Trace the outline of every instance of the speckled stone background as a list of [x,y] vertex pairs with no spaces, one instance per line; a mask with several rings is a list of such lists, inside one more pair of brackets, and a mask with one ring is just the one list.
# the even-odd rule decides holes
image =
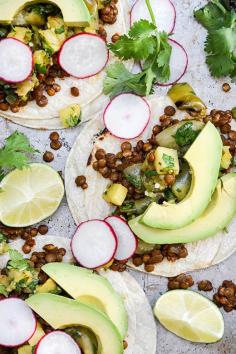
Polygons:
[[[191,83],[198,93],[205,101],[209,106],[224,109],[229,109],[236,105],[236,86],[232,84],[232,88],[230,92],[226,94],[222,92],[221,85],[226,79],[216,81],[209,76],[208,70],[204,62],[204,40],[206,33],[194,20],[192,16],[193,9],[202,5],[206,1],[190,0],[174,0],[177,12],[177,23],[173,37],[183,44],[187,51],[189,56],[189,68],[183,80]],[[225,333],[223,338],[219,343],[207,345],[201,344],[193,344],[183,340],[168,332],[157,323],[157,349],[156,354],[214,354],[218,353],[223,354],[236,354],[236,312],[228,314],[223,312],[225,320]],[[224,279],[228,279],[236,281],[236,255],[232,255],[227,261],[217,266],[205,270],[192,273],[195,283],[193,290],[197,290],[197,281],[205,279],[212,281],[214,288],[218,287]],[[33,145],[42,152],[37,156],[36,161],[41,162],[43,152],[50,149],[49,136],[50,132],[33,130],[12,124],[0,118],[0,147],[4,140],[4,138],[17,129],[27,135],[30,139]],[[70,238],[74,233],[76,226],[70,214],[65,198],[62,204],[56,213],[46,221],[49,226],[50,234],[55,234]],[[143,288],[152,306],[158,297],[167,290],[167,279],[155,276],[143,274],[138,272],[130,271]],[[55,152],[55,159],[51,164],[56,170],[64,172],[65,162],[71,147],[82,127],[78,127],[72,130],[65,130],[60,132],[63,146],[59,151]],[[167,89],[161,88],[157,88],[157,93],[165,93]],[[208,297],[212,298],[213,293],[207,293]]]

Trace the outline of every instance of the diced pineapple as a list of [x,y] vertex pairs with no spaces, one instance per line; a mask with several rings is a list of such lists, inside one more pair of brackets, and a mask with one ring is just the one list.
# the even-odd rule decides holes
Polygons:
[[36,76],[35,75],[31,75],[33,76],[23,82],[19,83],[16,84],[16,92],[18,96],[22,97],[23,100],[27,95],[28,93],[32,91],[34,87],[38,85],[38,80]]
[[112,184],[106,191],[103,196],[104,200],[117,206],[121,206],[123,203],[127,195],[128,191],[128,189],[121,184],[117,183],[118,184]]
[[61,44],[59,39],[53,30],[49,29],[45,30],[39,30],[39,33],[41,37],[43,42],[43,46],[45,50],[51,54],[53,54],[60,50]]
[[177,150],[163,147],[158,147],[155,151],[155,158],[154,165],[156,170],[158,174],[163,174],[172,173],[176,175],[180,174],[179,173],[179,163]]
[[79,124],[81,116],[81,109],[79,104],[73,104],[69,106],[60,110],[59,113],[60,119],[63,126],[63,127],[68,128],[74,127],[75,126]]
[[28,29],[29,28],[15,26],[15,27],[12,28],[11,32],[9,32],[8,37],[15,38],[27,44],[31,41],[32,35],[32,31]]
[[222,156],[221,161],[221,169],[227,169],[229,168],[231,164],[232,156],[230,152],[230,147],[228,146],[223,146]]
[[25,345],[17,349],[18,354],[32,354],[32,350],[33,348],[29,345]]
[[39,341],[45,334],[44,330],[43,330],[41,325],[38,321],[37,324],[36,330],[34,334],[30,339],[28,342],[32,347],[36,345]]

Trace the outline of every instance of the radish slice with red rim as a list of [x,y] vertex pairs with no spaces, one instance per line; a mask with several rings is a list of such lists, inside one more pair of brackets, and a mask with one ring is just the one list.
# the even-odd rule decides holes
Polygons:
[[31,50],[29,46],[19,40],[12,38],[7,38],[0,41],[0,79],[7,82],[12,83],[16,83],[25,81],[31,74],[33,69],[33,55]]
[[41,339],[37,345],[35,350],[34,353],[37,354],[56,354],[60,353],[77,354],[82,354],[82,353],[79,347],[72,337],[68,335],[68,334],[61,331],[53,331],[41,338]]
[[118,242],[118,246],[116,252],[114,256],[114,259],[121,261],[126,260],[132,257],[136,250],[138,245],[136,236],[133,233],[127,223],[124,219],[118,216],[110,216],[105,219],[105,220],[113,229],[117,237]]
[[145,99],[137,95],[130,93],[125,93],[119,95],[112,99],[106,108],[103,115],[104,123],[106,127],[110,132],[113,136],[123,139],[132,139],[137,137],[142,134],[146,127],[149,121],[151,113],[150,112],[150,107]]
[[94,269],[105,265],[111,261],[114,257],[117,247],[117,239],[115,234],[113,230],[105,221],[99,220],[90,220],[80,224],[71,242],[71,246],[72,252],[77,261],[83,266],[90,269]]
[[184,75],[187,69],[188,65],[188,56],[185,50],[181,44],[176,41],[172,39],[169,39],[169,43],[171,44],[172,50],[170,61],[170,77],[168,82],[164,83],[158,83],[158,85],[163,86],[167,86],[172,85],[179,81]]
[[109,57],[109,52],[106,46],[106,42],[99,36],[95,34],[87,33],[80,33],[72,37],[71,37],[65,41],[60,50],[58,60],[61,67],[70,75],[80,79],[88,78],[97,74],[105,67],[108,61]]
[[[159,31],[164,31],[168,33],[172,33],[174,31],[176,19],[176,12],[175,8],[173,4],[170,0],[150,0],[151,5],[155,16],[157,27]],[[151,19],[145,0],[137,0],[133,6],[131,10],[130,21],[132,26],[134,22],[144,19],[151,21]]]
[[8,298],[0,301],[0,345],[7,347],[14,347],[19,346],[23,344],[29,340],[33,335],[36,329],[37,324],[36,319],[32,311],[28,305],[22,300],[17,298]]

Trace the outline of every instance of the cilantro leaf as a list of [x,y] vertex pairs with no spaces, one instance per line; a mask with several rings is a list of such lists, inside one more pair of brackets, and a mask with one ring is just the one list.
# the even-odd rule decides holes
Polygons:
[[0,174],[2,175],[4,172],[4,170],[9,170],[14,168],[21,169],[28,166],[29,160],[29,155],[33,153],[38,152],[38,150],[36,150],[31,146],[29,141],[27,137],[22,133],[16,131],[6,139],[5,147],[4,145],[0,150]]
[[16,250],[10,249],[9,252],[10,259],[8,262],[7,268],[10,269],[12,268],[17,269],[21,271],[28,269],[28,270],[32,268],[31,267],[26,259]]
[[162,158],[165,163],[167,168],[170,168],[175,166],[174,162],[174,158],[171,156],[164,153],[163,154]]
[[175,139],[177,144],[182,147],[183,146],[192,144],[194,140],[195,140],[199,133],[199,131],[192,130],[193,124],[192,122],[187,122],[181,126],[177,131],[175,135]]
[[229,18],[228,19],[229,14],[228,13],[220,2],[219,0],[215,0],[214,2],[212,1],[202,8],[194,12],[194,15],[198,22],[207,29],[218,29],[224,26],[228,22]]
[[144,172],[144,173],[147,178],[151,178],[152,177],[157,176],[157,171],[155,170],[147,170],[145,171]]
[[172,49],[168,41],[169,38],[167,33],[163,32],[158,32],[155,21],[155,17],[150,4],[150,0],[145,0],[152,22],[145,20],[141,20],[134,23],[129,32],[128,35],[121,36],[117,42],[109,44],[108,47],[118,58],[125,60],[132,59],[138,61],[142,60],[142,70],[140,73],[134,74],[125,69],[125,67],[120,64],[110,66],[107,71],[107,76],[104,82],[104,93],[112,97],[122,92],[133,92],[139,95],[148,95],[153,92],[153,85],[157,82],[167,82],[170,76],[170,59]]
[[158,82],[167,82],[170,76],[170,64],[169,66],[172,49],[172,48],[168,41],[168,37],[167,33],[163,32],[161,33],[160,34],[160,50],[157,56],[156,61],[154,64],[153,70],[154,70],[156,78],[158,78]]
[[119,62],[112,64],[108,67],[106,71],[107,75],[104,81],[104,86],[103,91],[105,95],[110,95],[111,98],[121,93],[129,92],[133,92],[139,95],[145,95],[146,90],[146,86],[144,80],[144,73],[133,74],[127,70],[123,63]]
[[125,60],[129,59],[140,60],[147,59],[150,55],[154,53],[156,45],[156,39],[154,35],[155,34],[156,26],[146,20],[141,20],[134,23],[129,32],[127,37],[127,35],[121,36],[117,42],[109,44],[108,48],[118,57]]
[[234,51],[236,47],[236,28],[233,29],[229,28],[222,28],[213,32],[209,32],[205,46],[205,50],[207,53],[206,61],[209,67],[211,74],[216,77],[231,75],[236,67],[236,62],[234,54]]
[[206,61],[212,76],[216,77],[229,76],[232,78],[232,82],[236,80],[236,58],[235,54],[236,48],[236,12],[231,9],[231,1],[215,0],[211,0],[207,5],[194,13],[195,17],[208,31],[208,33],[205,45]]

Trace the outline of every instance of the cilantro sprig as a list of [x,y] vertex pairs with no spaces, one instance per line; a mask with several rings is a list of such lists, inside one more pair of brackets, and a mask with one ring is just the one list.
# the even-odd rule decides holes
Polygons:
[[236,81],[236,12],[230,3],[230,1],[218,0],[211,0],[207,5],[200,9],[195,11],[194,15],[198,22],[208,30],[208,33],[205,44],[206,62],[213,77],[217,77],[228,76],[232,78],[232,81]]
[[16,250],[12,249],[10,249],[9,252],[10,260],[8,261],[7,268],[10,269],[17,269],[21,271],[27,270],[31,270],[32,268],[27,260],[27,259],[24,258],[23,255]]
[[200,131],[201,130],[197,130],[197,131],[193,129],[193,123],[191,122],[187,122],[181,126],[177,131],[174,137],[176,141],[177,144],[181,147],[192,144],[198,135]]
[[104,81],[104,93],[108,96],[113,97],[122,92],[133,92],[140,95],[148,95],[153,92],[153,85],[157,82],[166,82],[170,76],[170,66],[169,66],[172,49],[168,41],[168,34],[164,32],[159,32],[156,23],[154,14],[149,0],[145,0],[151,17],[152,22],[145,20],[141,20],[133,24],[128,33],[128,35],[122,35],[116,43],[108,44],[108,48],[121,60],[129,60],[142,61],[142,72],[134,74],[126,69],[125,65],[119,62],[110,65],[107,70],[107,76]]
[[5,144],[0,150],[0,181],[8,171],[14,169],[14,168],[18,169],[22,169],[28,166],[30,157],[30,155],[39,151],[32,147],[30,143],[28,138],[22,133],[16,131],[6,139]]

